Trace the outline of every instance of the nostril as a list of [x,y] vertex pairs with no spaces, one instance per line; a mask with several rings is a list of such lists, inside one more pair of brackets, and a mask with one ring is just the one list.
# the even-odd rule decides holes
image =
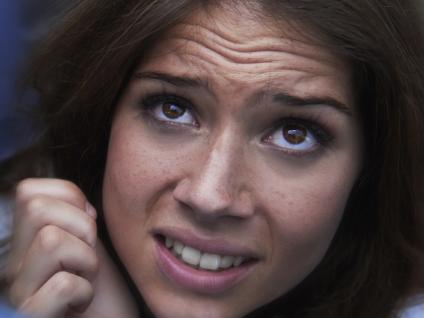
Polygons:
[[196,214],[196,219],[208,218],[208,219],[226,215],[230,216],[245,217],[252,214],[253,208],[252,195],[243,190],[232,181],[223,180],[222,176],[214,176],[205,173],[198,176],[192,175],[184,179],[177,183],[174,189],[173,194],[174,199],[185,208],[187,208],[191,211]]
[[211,213],[227,209],[232,204],[232,199],[229,193],[221,187],[217,186],[206,180],[203,182],[195,182],[185,181],[178,185],[174,191],[174,198],[181,203],[191,207],[194,210],[202,211]]

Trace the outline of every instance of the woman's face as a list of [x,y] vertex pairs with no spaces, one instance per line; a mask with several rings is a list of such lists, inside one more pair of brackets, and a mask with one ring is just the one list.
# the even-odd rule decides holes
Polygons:
[[302,281],[320,262],[329,246],[341,219],[347,199],[361,166],[361,141],[358,115],[355,109],[349,69],[343,62],[322,47],[312,45],[289,26],[277,28],[242,6],[199,12],[169,32],[138,67],[118,106],[111,133],[103,191],[105,217],[112,241],[122,261],[151,310],[159,317],[240,317],[284,294]]

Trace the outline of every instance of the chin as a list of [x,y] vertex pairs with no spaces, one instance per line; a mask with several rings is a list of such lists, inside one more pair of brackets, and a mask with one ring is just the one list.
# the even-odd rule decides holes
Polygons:
[[195,299],[198,297],[181,299],[178,295],[172,294],[168,294],[168,296],[158,292],[161,296],[161,299],[147,296],[145,300],[147,305],[156,318],[235,318],[244,317],[254,308],[246,308],[246,303],[238,305],[236,304],[231,304],[211,299],[203,300]]

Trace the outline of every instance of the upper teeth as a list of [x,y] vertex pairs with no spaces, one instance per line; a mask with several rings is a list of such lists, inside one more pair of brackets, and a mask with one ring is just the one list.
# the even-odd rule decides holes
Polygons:
[[232,266],[239,266],[246,258],[241,256],[220,255],[214,254],[204,253],[194,248],[185,245],[180,241],[169,239],[171,238],[166,237],[165,243],[167,248],[173,251],[174,255],[178,256],[186,263],[194,267],[199,267],[203,269],[214,271],[221,269],[226,269]]

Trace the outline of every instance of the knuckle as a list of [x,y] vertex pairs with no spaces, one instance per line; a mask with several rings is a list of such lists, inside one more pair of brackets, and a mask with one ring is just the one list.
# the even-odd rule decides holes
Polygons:
[[85,217],[84,227],[82,230],[84,237],[83,239],[87,241],[88,242],[93,242],[96,240],[97,234],[97,227],[96,223],[91,217],[87,217],[86,219]]
[[85,196],[84,195],[78,186],[74,183],[70,181],[66,180],[61,180],[63,189],[68,193],[73,195],[74,197],[79,199],[83,201],[85,200]]
[[24,202],[23,206],[26,214],[32,218],[38,218],[40,215],[45,209],[48,203],[46,198],[40,195],[34,195],[34,196]]
[[50,253],[58,248],[62,243],[64,239],[64,237],[63,233],[60,229],[55,226],[51,225],[46,225],[39,231],[38,236],[38,243],[40,248],[47,253]]
[[57,273],[51,278],[51,292],[58,295],[62,297],[65,297],[73,294],[74,292],[78,287],[78,282],[76,276],[73,275],[67,272],[62,271]]
[[47,204],[47,199],[41,196],[35,196],[30,200],[26,202],[24,210],[25,210],[25,214],[29,221],[33,224],[37,223],[44,218],[46,212]]
[[16,186],[15,194],[16,194],[17,199],[26,197],[29,193],[31,193],[34,186],[35,180],[31,178],[27,178],[20,181]]

